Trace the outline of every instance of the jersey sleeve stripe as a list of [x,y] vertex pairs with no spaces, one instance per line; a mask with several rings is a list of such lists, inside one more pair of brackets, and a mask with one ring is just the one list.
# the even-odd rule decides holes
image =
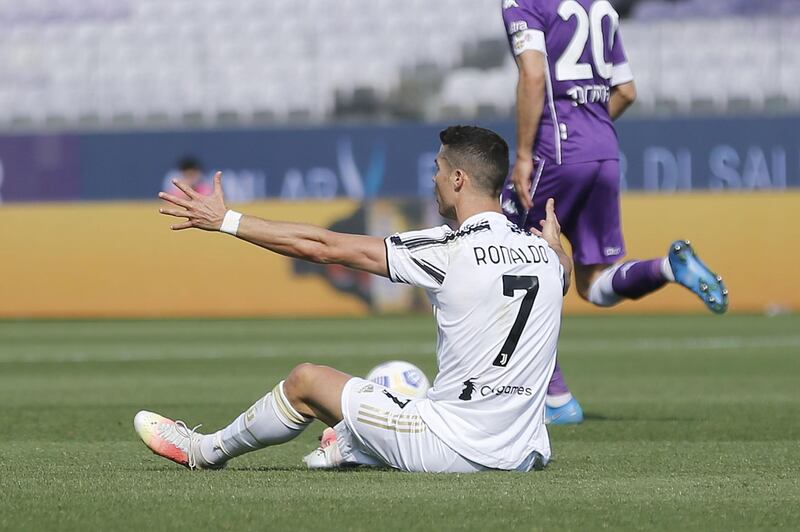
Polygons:
[[632,81],[634,78],[630,65],[626,62],[613,66],[612,72],[611,87],[615,86]]
[[419,261],[423,263],[440,274],[443,278],[446,274],[446,272],[442,269],[433,264],[428,261],[423,259],[419,259]]
[[550,111],[551,118],[553,125],[556,154],[556,164],[560,166],[562,163],[562,151],[560,129],[560,125],[556,109],[553,89],[553,85],[550,73],[550,61],[545,53],[546,66],[545,67],[545,76],[547,100],[547,104]]
[[444,276],[438,271],[426,262],[424,262],[412,257],[412,261],[422,270],[435,280],[439,285],[443,284]]

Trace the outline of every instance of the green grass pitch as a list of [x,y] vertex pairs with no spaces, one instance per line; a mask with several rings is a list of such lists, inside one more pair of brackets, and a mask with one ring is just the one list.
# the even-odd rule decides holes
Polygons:
[[551,428],[554,459],[545,472],[524,474],[428,475],[379,470],[307,472],[299,460],[315,446],[322,427],[316,423],[294,442],[241,457],[222,472],[190,472],[151,454],[137,439],[131,420],[138,409],[151,409],[215,431],[267,391],[299,361],[319,362],[361,375],[380,361],[406,358],[434,376],[434,327],[430,316],[361,319],[194,321],[0,321],[0,530],[313,530],[323,532],[334,530],[595,530],[599,529],[742,530],[800,527],[800,316],[600,317],[566,318],[559,352],[566,376],[588,417],[583,426]]

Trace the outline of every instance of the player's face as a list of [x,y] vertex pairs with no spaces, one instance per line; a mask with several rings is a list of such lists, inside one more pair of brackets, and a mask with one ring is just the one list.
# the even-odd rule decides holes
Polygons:
[[435,198],[438,206],[439,214],[444,217],[450,219],[456,219],[455,207],[454,202],[452,186],[450,186],[450,175],[452,170],[447,160],[442,157],[442,148],[435,159],[436,173],[433,177]]

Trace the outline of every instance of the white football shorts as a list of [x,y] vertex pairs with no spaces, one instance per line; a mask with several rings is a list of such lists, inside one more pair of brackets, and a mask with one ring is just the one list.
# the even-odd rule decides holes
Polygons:
[[[385,465],[404,471],[415,472],[435,472],[470,473],[491,470],[486,467],[465,458],[454,451],[433,434],[418,414],[417,404],[420,400],[390,390],[378,384],[359,378],[353,378],[346,383],[342,393],[341,403],[344,420],[335,426],[338,447],[345,464],[355,464],[376,466]],[[518,469],[525,472],[532,466],[526,463]]]

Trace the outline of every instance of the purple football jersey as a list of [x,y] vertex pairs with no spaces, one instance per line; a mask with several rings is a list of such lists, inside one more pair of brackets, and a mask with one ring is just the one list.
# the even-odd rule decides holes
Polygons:
[[534,155],[557,164],[578,163],[619,158],[618,140],[607,108],[611,87],[630,81],[633,77],[624,52],[619,32],[619,16],[607,0],[501,0],[504,20],[512,51],[517,56],[531,49],[544,53],[547,65],[545,103],[534,148]]

